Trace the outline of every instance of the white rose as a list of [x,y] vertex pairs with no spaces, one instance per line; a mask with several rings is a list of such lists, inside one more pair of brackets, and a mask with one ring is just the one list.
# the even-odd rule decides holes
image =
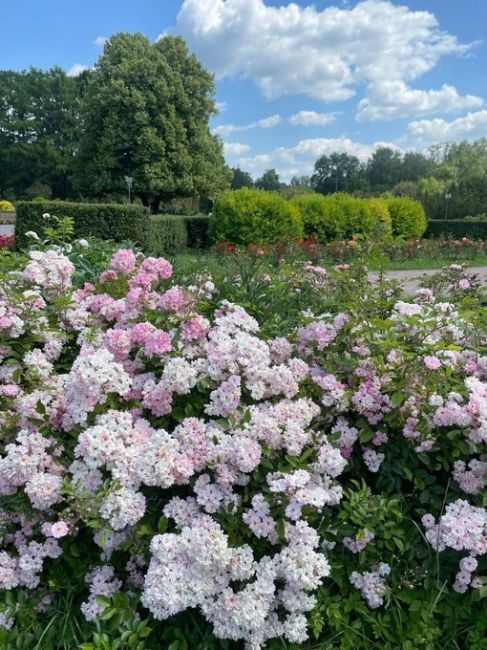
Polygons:
[[87,240],[85,239],[79,239],[77,244],[83,248],[88,248],[89,246],[89,244]]
[[40,239],[37,233],[33,231],[27,231],[25,234],[26,237],[39,241]]

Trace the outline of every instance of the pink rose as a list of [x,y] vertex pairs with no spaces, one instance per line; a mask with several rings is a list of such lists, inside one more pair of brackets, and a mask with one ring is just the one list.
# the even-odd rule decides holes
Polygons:
[[67,535],[69,531],[69,529],[67,525],[64,521],[60,521],[55,523],[51,526],[51,536],[57,539],[61,538]]
[[441,365],[441,361],[437,358],[434,356],[428,356],[423,359],[425,365],[427,369],[432,370],[438,369]]

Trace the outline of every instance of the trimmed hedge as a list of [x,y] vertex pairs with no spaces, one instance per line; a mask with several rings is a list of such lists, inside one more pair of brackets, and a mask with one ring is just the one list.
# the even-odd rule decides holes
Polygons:
[[299,210],[303,223],[306,236],[312,236],[322,243],[339,238],[350,238],[357,234],[371,234],[379,222],[387,222],[388,211],[386,206],[379,205],[380,200],[376,199],[376,205],[367,199],[361,199],[345,193],[337,193],[330,195],[310,194],[293,197],[289,202]]
[[27,243],[26,232],[31,231],[42,233],[45,222],[42,216],[45,212],[60,217],[71,217],[74,221],[74,233],[77,238],[91,236],[117,241],[130,240],[136,242],[143,243],[147,241],[149,226],[149,210],[141,206],[117,204],[99,204],[52,201],[37,202],[33,201],[21,201],[16,204],[16,218],[15,243],[17,248],[23,248]]
[[440,236],[458,238],[467,237],[471,239],[482,239],[487,240],[487,221],[473,221],[460,219],[448,220],[430,220],[424,237],[431,238],[442,237]]
[[305,236],[310,237],[315,237],[321,243],[331,240],[339,236],[343,236],[341,225],[341,215],[330,209],[330,203],[327,197],[320,194],[309,194],[307,195],[299,195],[292,198],[290,202],[300,213],[303,224]]
[[151,215],[150,220],[149,229],[146,247],[151,253],[157,256],[174,255],[185,251],[188,244],[187,228],[184,216],[172,215]]
[[242,188],[238,190],[224,192],[216,199],[210,221],[209,235],[211,241],[227,241],[239,245],[286,242],[303,236],[303,224],[298,209],[279,195],[275,193],[259,189]]
[[189,248],[207,248],[209,244],[209,224],[210,218],[206,215],[191,215],[193,216],[182,217],[185,221],[187,233],[187,244]]
[[392,234],[392,220],[386,201],[380,198],[365,199],[373,216],[375,223],[380,224],[381,228],[385,234]]
[[386,198],[386,202],[392,222],[393,235],[401,237],[405,239],[418,239],[422,237],[427,227],[427,222],[425,212],[423,206],[418,202],[412,199],[406,197]]

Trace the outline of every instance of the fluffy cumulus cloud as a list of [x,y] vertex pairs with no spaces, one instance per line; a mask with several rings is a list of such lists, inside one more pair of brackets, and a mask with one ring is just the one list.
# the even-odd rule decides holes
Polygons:
[[250,146],[246,144],[235,142],[225,142],[224,145],[224,151],[226,156],[240,156],[250,151]]
[[336,120],[336,113],[318,113],[314,111],[308,111],[302,110],[290,117],[289,122],[294,125],[307,126],[325,126],[332,123]]
[[281,116],[277,114],[243,125],[226,124],[218,126],[214,129],[215,133],[224,137],[233,133],[246,131],[258,128],[268,129],[276,126],[282,122]]
[[367,159],[379,146],[386,146],[397,148],[392,142],[377,142],[370,144],[356,142],[346,137],[339,138],[316,138],[300,140],[293,148],[278,147],[270,153],[249,157],[243,157],[238,160],[239,166],[255,176],[259,176],[268,168],[275,168],[279,173],[282,180],[288,181],[295,175],[311,174],[316,161],[321,155],[328,154],[338,151],[354,155],[363,160]]
[[386,0],[364,0],[352,8],[332,6],[321,10],[313,6],[303,7],[293,4],[277,7],[267,6],[263,0],[184,0],[177,21],[177,31],[185,37],[194,51],[218,77],[239,77],[253,80],[267,98],[273,99],[285,94],[303,94],[325,101],[339,101],[351,98],[358,88],[365,88],[365,101],[360,104],[358,116],[362,119],[380,119],[387,117],[414,115],[478,106],[480,100],[471,96],[461,97],[453,87],[443,86],[440,90],[417,91],[410,87],[411,82],[432,69],[443,55],[465,53],[470,46],[460,44],[455,37],[441,30],[434,15],[427,11],[414,11]]
[[424,147],[437,142],[446,142],[477,139],[485,136],[487,132],[487,111],[486,109],[475,112],[470,112],[465,116],[449,121],[440,118],[436,119],[414,121],[409,124],[407,133],[401,140],[408,146]]
[[94,44],[99,47],[103,47],[107,41],[108,39],[108,37],[104,36],[97,36],[94,41]]
[[371,83],[368,88],[367,97],[359,102],[357,116],[358,121],[401,118],[413,115],[423,115],[444,112],[449,112],[482,106],[483,100],[479,97],[472,95],[461,96],[453,86],[445,84],[438,90],[425,90],[413,89],[401,80],[385,80]]

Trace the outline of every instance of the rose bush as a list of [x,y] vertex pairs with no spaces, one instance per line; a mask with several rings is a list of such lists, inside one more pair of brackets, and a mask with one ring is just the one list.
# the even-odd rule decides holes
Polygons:
[[[393,284],[370,285],[363,274],[345,265],[330,272],[311,263],[260,275],[257,254],[251,273],[218,282],[200,273],[174,284],[171,263],[161,258],[147,258],[127,248],[116,251],[101,273],[86,262],[89,244],[32,249],[25,261],[0,275],[0,538],[0,639],[4,648],[172,648],[342,648],[431,649],[467,638],[468,649],[485,648],[487,517],[485,494],[487,423],[487,333],[485,313],[478,304],[475,281],[463,290],[457,277],[455,302],[440,300],[426,287],[412,300],[401,300]],[[269,321],[269,301],[293,318]],[[246,309],[228,299],[243,298]]]

